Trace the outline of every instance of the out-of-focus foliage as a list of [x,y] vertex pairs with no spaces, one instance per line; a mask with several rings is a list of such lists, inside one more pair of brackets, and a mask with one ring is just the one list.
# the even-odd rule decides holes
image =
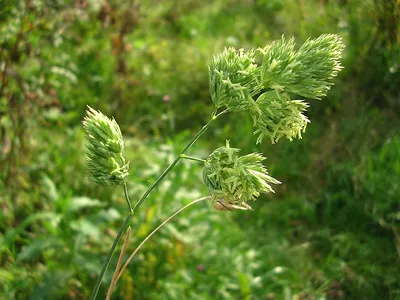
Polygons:
[[[316,102],[308,111],[311,122],[301,140],[270,145],[255,146],[256,137],[251,135],[253,120],[245,113],[222,116],[194,149],[197,156],[205,158],[227,138],[245,153],[262,152],[267,158],[268,171],[282,182],[272,194],[252,204],[253,212],[221,213],[204,203],[194,206],[152,238],[138,255],[117,286],[114,297],[122,299],[310,299],[396,299],[400,297],[399,273],[400,231],[399,224],[400,104],[400,5],[398,0],[305,1],[279,0],[156,1],[88,0],[4,0],[0,5],[0,299],[87,299],[104,259],[127,209],[122,190],[118,188],[99,188],[88,181],[85,174],[83,134],[81,124],[87,104],[117,118],[124,136],[126,161],[130,161],[129,190],[132,201],[139,197],[213,110],[208,81],[208,67],[214,54],[229,46],[244,49],[263,47],[282,36],[293,37],[300,43],[324,33],[340,34],[346,46],[342,72],[324,101]],[[202,181],[201,165],[186,161],[179,164],[133,219],[131,240],[128,253],[159,223],[184,204],[208,193]],[[100,293],[105,294],[115,264],[113,260]]]

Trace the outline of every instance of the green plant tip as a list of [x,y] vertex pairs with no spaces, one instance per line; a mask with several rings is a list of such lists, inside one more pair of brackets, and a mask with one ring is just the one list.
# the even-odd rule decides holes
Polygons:
[[268,175],[268,171],[261,162],[266,159],[260,153],[253,153],[243,156],[239,156],[240,149],[230,147],[228,140],[225,146],[217,149],[206,159],[203,174],[203,179],[214,199],[214,206],[219,209],[250,209],[250,207],[246,202],[251,201],[255,201],[260,194],[265,193],[274,192],[270,184],[280,184],[279,181]]
[[[284,137],[291,141],[295,138],[301,138],[309,121],[304,114],[309,104],[298,98],[291,99],[298,96],[310,99],[320,99],[325,96],[334,83],[334,79],[342,68],[340,61],[344,49],[344,45],[340,36],[333,34],[324,34],[314,39],[309,39],[296,50],[294,38],[288,40],[284,37],[256,51],[228,48],[218,55],[214,56],[210,69],[210,94],[216,108],[225,107],[230,111],[248,111],[252,116],[255,129],[254,134],[258,135],[257,144],[267,137],[274,143]],[[260,65],[255,64],[255,53],[260,54],[262,61]]]
[[128,166],[123,155],[124,153],[124,144],[120,128],[115,120],[110,118],[88,106],[87,113],[83,122],[83,126],[85,130],[87,142],[87,151],[86,151],[88,175],[89,179],[98,184],[103,185],[118,185],[123,184],[128,175]]
[[231,111],[239,111],[246,110],[248,106],[248,97],[252,97],[260,92],[262,87],[259,74],[259,69],[254,62],[255,51],[253,50],[246,51],[242,49],[237,50],[233,48],[226,48],[223,52],[215,56],[209,69],[210,91],[211,97],[216,109],[224,106]]
[[343,40],[339,35],[331,34],[324,34],[314,39],[309,39],[296,50],[294,38],[287,40],[282,36],[281,40],[276,41],[262,49],[258,49],[263,57],[261,69],[261,78],[264,88],[273,89],[279,91],[284,91],[305,97],[311,99],[319,99],[326,95],[339,71],[343,68],[340,62],[344,48]]
[[250,108],[250,112],[253,119],[255,129],[254,134],[258,135],[257,143],[261,143],[264,137],[268,137],[273,144],[279,141],[283,136],[291,141],[295,138],[301,138],[303,132],[305,132],[307,124],[310,122],[307,117],[303,113],[307,110],[308,106],[306,102],[299,100],[291,100],[290,96],[286,93],[277,93],[274,91],[269,91],[261,95],[255,103],[254,101]]

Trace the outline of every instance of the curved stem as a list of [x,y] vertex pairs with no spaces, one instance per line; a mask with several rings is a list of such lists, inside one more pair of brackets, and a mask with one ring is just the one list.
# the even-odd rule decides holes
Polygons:
[[[181,155],[191,148],[201,136],[208,128],[211,122],[215,120],[220,116],[228,112],[228,109],[216,114],[216,109],[213,113],[211,118],[200,130],[189,142],[184,148],[177,156],[175,159],[167,168],[156,180],[148,189],[132,209],[130,207],[130,214],[129,214],[121,227],[116,239],[115,239],[106,259],[91,295],[90,300],[94,300],[97,296],[98,291],[100,287],[104,274],[107,269],[116,247],[121,238],[123,232],[127,226],[129,220],[133,215],[139,209],[143,202],[147,199],[149,195],[154,189],[164,178],[173,168],[179,161],[181,159]],[[126,185],[124,183],[124,188],[125,196],[129,207],[130,203],[127,191]]]
[[155,229],[144,239],[134,251],[125,263],[118,275],[116,282],[117,283],[120,278],[127,267],[131,261],[143,245],[160,229],[172,219],[177,215],[187,208],[199,202],[211,199],[213,198],[211,196],[207,196],[195,200],[186,205],[177,211],[169,217]]
[[122,234],[127,226],[129,221],[132,216],[131,212],[126,218],[119,231],[108,254],[108,255],[97,280],[94,288],[91,295],[90,299],[93,300],[96,298],[99,289],[105,272],[108,267],[109,264],[114,253],[116,247],[120,240],[122,236]]
[[131,227],[129,226],[126,231],[125,237],[122,249],[120,253],[115,271],[114,275],[113,275],[111,283],[109,289],[107,293],[106,300],[110,300],[111,298],[112,291],[113,291],[117,282],[117,274],[119,271],[121,267],[123,257],[126,251],[127,246],[129,242],[131,230]]
[[176,157],[174,160],[167,168],[156,180],[149,188],[145,193],[135,205],[132,212],[136,212],[144,201],[146,200],[149,195],[153,190],[164,178],[173,168],[179,161],[182,157],[180,156],[183,154],[193,146],[193,145],[201,136],[208,128],[211,122],[215,120],[221,115],[227,112],[229,110],[225,110],[216,115],[213,115],[211,118],[200,130],[191,140],[185,147]]
[[130,213],[133,214],[133,210],[131,204],[128,193],[126,181],[125,183],[125,180],[123,185],[125,198],[127,202],[129,209]]

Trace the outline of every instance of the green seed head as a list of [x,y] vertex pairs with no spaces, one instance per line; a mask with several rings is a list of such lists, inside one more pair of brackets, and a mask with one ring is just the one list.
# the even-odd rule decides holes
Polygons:
[[223,107],[224,106],[232,111],[237,111],[246,110],[248,106],[248,98],[258,94],[262,88],[260,81],[260,77],[259,68],[254,63],[254,56],[255,54],[253,50],[245,51],[243,49],[237,50],[233,48],[226,48],[223,52],[215,56],[209,69],[210,85],[210,92],[212,100],[217,108]]
[[249,209],[250,207],[246,202],[251,201],[255,201],[258,196],[262,193],[274,192],[269,183],[278,184],[281,182],[268,175],[267,170],[261,162],[266,159],[260,154],[253,153],[243,156],[238,155],[240,149],[230,147],[228,140],[225,147],[221,147],[215,150],[206,160],[203,172],[203,178],[205,183],[209,189],[214,199],[214,206],[219,209],[229,210],[236,209]]
[[279,91],[284,91],[305,97],[311,99],[321,99],[328,91],[333,84],[333,80],[342,68],[340,61],[344,49],[344,45],[340,36],[333,34],[324,34],[315,39],[309,39],[297,50],[294,49],[295,43],[293,38],[287,41],[284,37],[268,46],[263,49],[259,49],[263,57],[261,69],[261,79],[265,88],[270,88]]
[[340,36],[332,34],[323,34],[317,38],[308,40],[296,50],[294,38],[288,40],[283,38],[257,51],[262,57],[262,64],[258,67],[254,62],[255,53],[253,50],[247,51],[228,48],[214,58],[210,67],[210,93],[216,108],[225,107],[231,111],[249,111],[253,119],[255,129],[254,134],[258,135],[257,143],[261,142],[264,137],[269,137],[273,144],[283,137],[289,139],[300,138],[309,121],[304,114],[308,107],[308,103],[302,100],[290,100],[295,95],[310,99],[320,99],[325,96],[333,84],[334,79],[342,68],[340,61],[344,49],[344,45]]
[[115,119],[111,119],[104,115],[100,112],[88,107],[87,114],[82,123],[86,133],[87,143],[87,166],[89,179],[98,184],[105,185],[117,185],[122,184],[128,175],[128,165],[123,157],[124,147],[124,143],[120,129]]
[[301,138],[301,134],[305,131],[307,123],[309,123],[308,118],[302,113],[306,111],[308,105],[306,102],[299,100],[291,100],[289,95],[285,93],[278,93],[274,91],[270,91],[261,95],[256,102],[254,102],[250,109],[255,129],[254,134],[258,135],[257,143],[261,143],[264,137],[270,138],[271,142],[274,143],[278,142],[280,138],[285,137],[291,141],[295,138]]

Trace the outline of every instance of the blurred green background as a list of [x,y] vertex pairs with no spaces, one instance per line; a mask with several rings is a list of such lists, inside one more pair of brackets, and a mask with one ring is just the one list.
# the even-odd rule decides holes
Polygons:
[[[116,118],[124,134],[127,158],[130,162],[129,190],[132,201],[138,199],[190,138],[208,119],[213,109],[208,90],[208,66],[212,57],[226,46],[241,48],[261,47],[282,36],[295,36],[298,43],[323,33],[336,33],[342,36],[346,45],[343,61],[344,68],[326,99],[312,102],[308,114],[311,122],[302,140],[256,145],[250,116],[240,113],[226,115],[219,119],[189,153],[203,158],[227,139],[244,153],[259,151],[268,157],[265,163],[273,176],[283,182],[272,196],[262,197],[253,205],[254,211],[228,213],[217,211],[204,202],[193,206],[154,236],[139,253],[120,281],[114,293],[114,299],[400,299],[400,0],[166,0],[160,1],[94,0],[0,0],[0,299],[87,299],[110,246],[126,214],[126,206],[122,189],[95,186],[86,179],[83,131],[81,124],[87,104]],[[173,212],[189,201],[208,194],[201,178],[202,165],[184,160],[159,186],[132,221],[132,235],[128,250],[129,254],[147,234]],[[100,299],[105,295],[115,264],[113,260],[100,291]]]

